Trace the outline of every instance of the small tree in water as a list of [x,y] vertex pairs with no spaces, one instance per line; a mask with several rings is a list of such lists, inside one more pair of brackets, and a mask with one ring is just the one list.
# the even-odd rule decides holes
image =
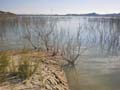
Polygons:
[[82,53],[87,50],[87,48],[83,48],[82,46],[82,42],[81,31],[80,24],[79,27],[76,33],[77,34],[72,35],[74,36],[70,35],[70,34],[68,31],[67,38],[67,39],[64,46],[63,45],[64,54],[62,55],[64,60],[68,62],[68,65],[73,66],[74,66],[76,62]]

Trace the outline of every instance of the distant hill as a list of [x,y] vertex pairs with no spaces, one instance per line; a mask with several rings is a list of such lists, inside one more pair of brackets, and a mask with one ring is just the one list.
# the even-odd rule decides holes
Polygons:
[[98,16],[98,14],[94,13],[89,13],[87,14],[67,14],[65,15],[72,16]]
[[81,14],[68,14],[64,15],[60,14],[16,14],[9,12],[0,11],[0,17],[3,16],[10,16],[23,15],[21,16],[26,15],[34,15],[38,16],[36,15],[45,16],[116,16],[120,17],[120,13],[116,13],[106,14],[100,14],[93,12],[94,13]]
[[114,13],[112,14],[104,14],[104,16],[120,16],[120,13]]
[[16,14],[9,12],[0,11],[0,16],[7,16],[5,15],[9,16],[13,16],[16,15]]
[[120,13],[107,14],[101,14],[93,13],[90,13],[86,14],[66,14],[66,16],[120,16]]

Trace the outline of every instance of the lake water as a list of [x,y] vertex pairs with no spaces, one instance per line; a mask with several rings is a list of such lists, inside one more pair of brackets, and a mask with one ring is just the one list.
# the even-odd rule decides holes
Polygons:
[[[71,90],[120,90],[120,52],[119,54],[120,46],[120,18],[118,17],[98,17],[72,16],[18,16],[16,17],[0,18],[0,50],[18,49],[25,48],[33,48],[28,40],[24,39],[29,34],[31,39],[36,46],[39,45],[38,40],[36,33],[37,30],[41,30],[43,28],[47,27],[48,23],[46,23],[48,19],[49,20],[54,21],[57,27],[56,28],[57,31],[63,30],[71,32],[70,33],[70,35],[75,35],[78,28],[80,28],[81,32],[81,36],[82,46],[85,47],[90,47],[88,46],[92,47],[87,49],[85,53],[83,53],[77,61],[75,67],[65,67],[65,70],[69,85]],[[63,37],[66,38],[68,37]]]

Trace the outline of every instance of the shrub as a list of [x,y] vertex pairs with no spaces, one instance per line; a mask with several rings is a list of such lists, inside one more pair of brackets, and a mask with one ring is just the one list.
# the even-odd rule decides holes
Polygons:
[[12,59],[11,59],[9,67],[9,72],[12,73],[12,74],[17,72],[17,66],[15,62],[17,61],[16,59],[16,61]]
[[0,53],[0,82],[1,82],[5,81],[6,77],[6,75],[8,72],[9,62],[10,64],[9,60],[10,61],[8,57],[7,53],[3,52],[4,53]]
[[9,69],[7,69],[10,63],[9,61],[10,61],[8,57],[7,53],[3,52],[5,53],[0,53],[0,73],[7,73],[7,70]]
[[33,59],[32,61],[30,57],[22,56],[18,66],[18,76],[22,79],[24,79],[29,78],[33,73],[34,75],[35,70],[36,71],[39,64],[40,63],[37,63],[33,62]]

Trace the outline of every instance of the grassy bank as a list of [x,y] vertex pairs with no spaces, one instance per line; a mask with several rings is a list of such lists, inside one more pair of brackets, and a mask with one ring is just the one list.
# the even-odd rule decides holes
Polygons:
[[25,50],[20,50],[18,51],[10,51],[0,52],[0,83],[0,89],[7,90],[20,90],[18,89],[27,90],[25,89],[32,90],[44,90],[68,90],[67,79],[66,81],[65,75],[59,63],[58,64],[59,57],[53,57],[48,53],[35,51]]

